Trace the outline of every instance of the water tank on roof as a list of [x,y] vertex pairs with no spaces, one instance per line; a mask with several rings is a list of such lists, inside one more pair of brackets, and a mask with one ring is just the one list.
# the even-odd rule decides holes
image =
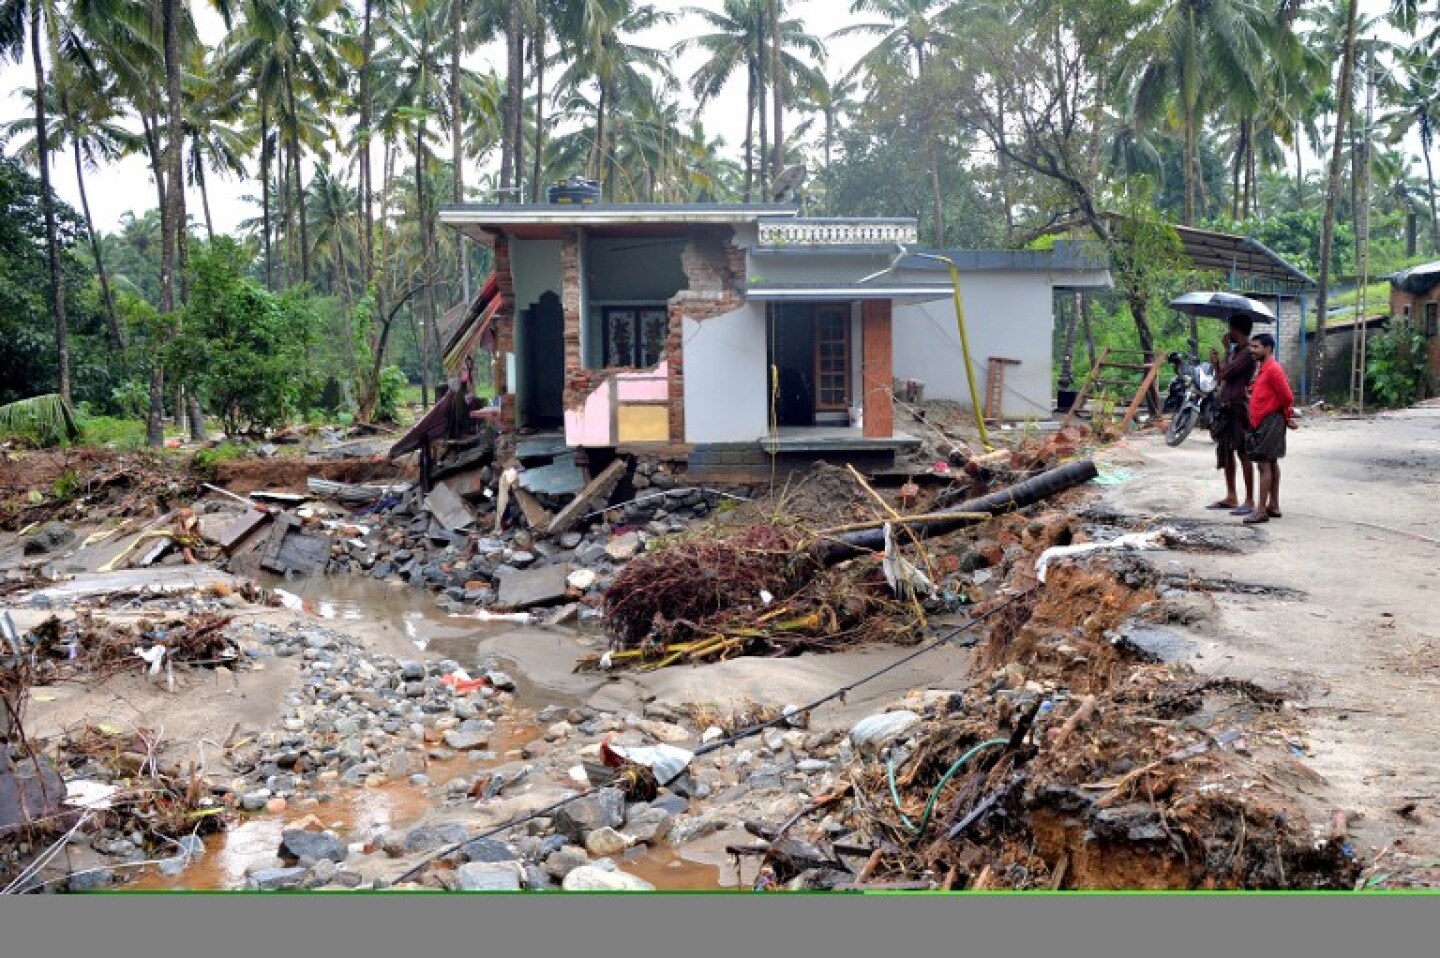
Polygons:
[[599,200],[601,188],[599,181],[572,175],[569,179],[551,185],[547,191],[547,199],[552,204],[593,204]]

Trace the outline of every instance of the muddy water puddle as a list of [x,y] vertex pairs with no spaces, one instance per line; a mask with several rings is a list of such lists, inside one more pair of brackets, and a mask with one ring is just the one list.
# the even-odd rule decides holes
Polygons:
[[[573,674],[575,657],[592,650],[575,630],[538,627],[513,617],[481,618],[450,615],[435,607],[434,596],[425,591],[357,577],[338,576],[286,582],[278,577],[261,577],[260,585],[293,595],[291,606],[339,632],[362,636],[373,651],[401,658],[451,659],[473,673],[488,667],[500,667],[514,679],[516,714],[500,721],[490,748],[495,758],[478,763],[465,756],[427,763],[428,789],[396,781],[369,788],[334,788],[332,800],[318,804],[294,800],[283,812],[239,815],[228,830],[206,837],[206,855],[173,878],[153,868],[125,887],[130,890],[243,890],[248,866],[276,856],[286,824],[312,814],[349,844],[366,842],[388,830],[402,831],[443,818],[453,820],[458,807],[443,808],[445,783],[456,777],[484,778],[483,771],[519,760],[519,749],[540,736],[534,713],[550,705],[581,705],[599,682],[592,677]],[[671,848],[636,848],[616,860],[621,868],[665,890],[719,889],[726,883],[718,866],[688,860]]]

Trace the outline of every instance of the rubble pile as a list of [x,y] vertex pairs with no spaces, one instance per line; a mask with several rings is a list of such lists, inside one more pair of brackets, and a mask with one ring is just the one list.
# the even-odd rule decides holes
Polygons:
[[[1315,776],[1293,754],[1294,731],[1281,696],[1241,681],[1198,679],[1187,666],[1162,662],[1125,637],[1134,624],[1158,614],[1154,572],[1134,558],[1096,556],[1053,569],[1044,588],[1015,591],[991,601],[1011,603],[993,622],[968,687],[930,692],[909,708],[873,717],[875,728],[851,730],[859,766],[840,835],[874,851],[863,878],[947,888],[1352,888],[1358,867],[1341,825],[1313,824],[1296,800],[1297,787]],[[854,878],[854,868],[787,865],[784,854],[768,853],[769,880],[794,887],[828,887]]]

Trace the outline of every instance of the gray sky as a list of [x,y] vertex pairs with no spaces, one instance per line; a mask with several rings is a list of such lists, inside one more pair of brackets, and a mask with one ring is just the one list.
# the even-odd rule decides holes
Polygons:
[[[155,206],[155,193],[145,158],[135,155],[85,177],[96,226],[107,231],[115,229],[123,212],[141,213]],[[829,54],[827,73],[833,77],[846,71],[874,41],[866,36],[830,39],[828,34],[849,24],[876,19],[850,14],[847,0],[797,0],[791,4],[792,14],[804,20],[810,32],[826,40]],[[708,104],[702,118],[710,136],[722,135],[732,155],[738,156],[745,120],[745,88],[743,75],[736,75],[723,95]],[[211,177],[208,187],[216,230],[231,232],[241,220],[257,215],[257,210],[241,198],[257,192],[255,180],[241,182]],[[10,122],[27,108],[18,91],[33,85],[33,67],[27,62],[0,67],[0,122]],[[699,19],[684,15],[676,24],[639,39],[652,46],[667,48],[689,34],[701,32]],[[55,160],[51,179],[60,197],[78,208],[79,200],[72,162]],[[197,3],[195,7],[202,36],[211,44],[223,36],[223,25],[207,4]],[[492,68],[504,72],[504,45],[495,42],[477,52],[468,65],[478,69]],[[674,61],[675,72],[684,82],[705,57],[694,50]],[[687,5],[719,9],[721,0],[655,0],[656,6],[678,12]],[[1377,16],[1388,10],[1389,0],[1361,0],[1362,12]],[[187,196],[187,208],[198,222],[201,215],[199,195]],[[685,90],[681,101],[693,108],[693,100]],[[1419,145],[1407,141],[1407,149],[1416,154]],[[1319,162],[1319,157],[1312,157],[1307,166]]]

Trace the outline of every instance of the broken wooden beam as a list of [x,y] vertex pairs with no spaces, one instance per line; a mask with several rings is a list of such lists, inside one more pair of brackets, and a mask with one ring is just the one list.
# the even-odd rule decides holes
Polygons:
[[235,517],[221,531],[218,544],[221,550],[227,555],[231,555],[262,525],[271,519],[271,513],[263,509],[253,508]]
[[628,469],[625,459],[616,459],[598,475],[568,504],[559,512],[546,530],[549,535],[560,535],[573,527],[580,517],[600,503],[606,503]]
[[[916,537],[920,538],[947,533],[978,521],[970,516],[981,513],[992,517],[1027,507],[1097,477],[1098,471],[1093,461],[1083,460],[1055,468],[995,493],[965,502],[935,514],[929,521],[911,524],[909,528]],[[884,531],[872,529],[842,534],[819,545],[816,552],[824,563],[832,564],[869,553],[881,551],[884,547]]]
[[515,497],[527,524],[534,530],[546,530],[554,520],[553,514],[542,506],[536,496],[523,488],[517,486],[512,493]]

